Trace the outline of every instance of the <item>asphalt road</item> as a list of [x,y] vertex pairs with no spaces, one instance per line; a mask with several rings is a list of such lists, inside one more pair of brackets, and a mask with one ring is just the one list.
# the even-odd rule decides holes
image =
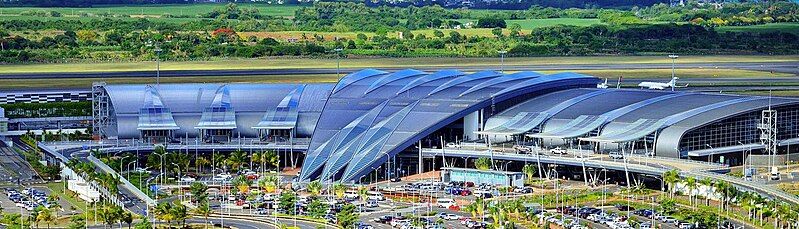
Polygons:
[[[185,77],[208,76],[235,76],[258,75],[301,75],[324,74],[335,74],[337,70],[333,68],[306,68],[302,69],[269,69],[247,70],[161,70],[160,77]],[[558,64],[536,65],[510,65],[503,68],[508,71],[528,71],[551,70],[597,70],[620,69],[669,69],[673,66],[669,64]],[[678,68],[704,68],[737,69],[755,70],[799,74],[799,62],[725,62],[723,63],[686,63],[677,65]],[[137,77],[151,77],[155,75],[155,71],[131,71],[127,72],[96,72],[74,73],[33,73],[11,74],[0,74],[0,79],[43,79],[66,78],[114,78]],[[451,68],[466,71],[477,71],[491,68],[487,66],[454,66],[438,66],[432,67],[422,66],[413,68],[420,70],[433,70]],[[359,70],[362,68],[342,68],[340,72],[344,74]],[[409,67],[379,67],[384,70],[393,70],[404,69]]]

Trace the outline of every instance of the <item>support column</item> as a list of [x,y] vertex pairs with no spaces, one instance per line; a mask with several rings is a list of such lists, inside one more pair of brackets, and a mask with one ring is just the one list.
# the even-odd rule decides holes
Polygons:
[[422,148],[421,139],[418,143],[418,148],[419,152],[418,157],[418,166],[417,170],[418,170],[417,174],[419,174],[423,173],[424,169],[423,168],[423,161],[422,152]]
[[478,138],[477,134],[475,132],[479,130],[480,124],[480,111],[476,111],[464,117],[463,129],[464,131],[463,136],[464,140],[474,140]]

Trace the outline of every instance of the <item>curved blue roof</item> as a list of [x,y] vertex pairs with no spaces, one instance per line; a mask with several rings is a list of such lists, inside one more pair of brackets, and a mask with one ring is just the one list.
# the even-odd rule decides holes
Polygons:
[[502,75],[502,73],[491,70],[486,70],[488,71],[483,71],[455,78],[439,86],[429,93],[428,95],[431,95],[457,85],[468,82],[478,80],[488,79],[497,77]]
[[419,78],[411,82],[396,92],[396,94],[399,94],[422,85],[426,83],[442,79],[461,76],[466,74],[462,72],[457,70],[442,70],[432,74]]
[[374,69],[363,69],[363,70],[349,74],[343,77],[338,82],[333,90],[333,94],[348,86],[358,81],[368,78],[383,75],[389,73],[387,72]]
[[470,93],[493,86],[503,83],[517,81],[526,79],[533,78],[543,75],[541,73],[525,71],[526,72],[519,72],[502,76],[497,78],[492,79],[476,85],[463,92],[458,96],[463,96]]
[[366,94],[375,90],[389,83],[400,80],[413,77],[424,75],[428,74],[428,73],[421,71],[413,69],[406,69],[386,75],[378,80],[372,83],[368,89],[363,93]]

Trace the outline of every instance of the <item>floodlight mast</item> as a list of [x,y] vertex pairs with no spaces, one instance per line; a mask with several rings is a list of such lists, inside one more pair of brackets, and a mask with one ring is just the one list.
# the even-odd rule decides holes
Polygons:
[[505,50],[499,50],[498,53],[500,54],[501,60],[501,66],[500,71],[501,73],[505,73],[504,70],[504,60],[505,54],[508,52]]
[[343,50],[342,48],[337,48],[333,50],[336,52],[337,66],[337,77],[340,77],[340,55]]
[[[672,80],[674,80],[676,76],[675,71],[675,60],[680,57],[679,56],[675,54],[671,54],[667,56],[672,60]],[[674,88],[676,87],[676,81],[674,81],[674,83],[675,85],[672,85],[671,89],[672,91],[676,90]]]

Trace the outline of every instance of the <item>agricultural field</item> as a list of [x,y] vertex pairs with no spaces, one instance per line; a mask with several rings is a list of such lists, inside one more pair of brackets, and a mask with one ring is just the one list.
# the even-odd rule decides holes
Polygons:
[[[129,6],[105,6],[86,8],[68,8],[64,7],[58,8],[28,7],[14,7],[0,8],[0,18],[4,18],[21,14],[26,11],[34,11],[39,10],[60,12],[65,17],[78,17],[81,13],[94,14],[113,14],[130,15],[136,17],[159,17],[165,14],[170,14],[176,16],[180,16],[185,15],[191,17],[209,12],[225,5],[219,4],[187,4],[185,5],[151,5]],[[275,5],[244,3],[239,3],[239,7],[254,8],[258,9],[261,14],[273,16],[286,17],[293,17],[295,11],[302,6],[292,5]]]
[[724,32],[753,32],[757,33],[774,32],[787,32],[799,35],[799,23],[770,23],[768,24],[755,25],[747,26],[725,26],[717,28],[717,31]]

